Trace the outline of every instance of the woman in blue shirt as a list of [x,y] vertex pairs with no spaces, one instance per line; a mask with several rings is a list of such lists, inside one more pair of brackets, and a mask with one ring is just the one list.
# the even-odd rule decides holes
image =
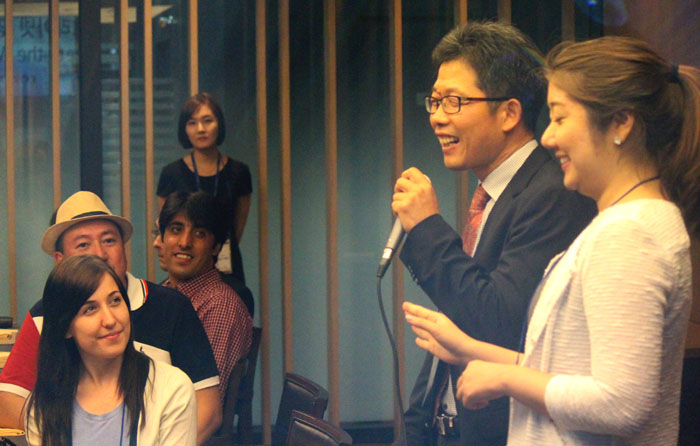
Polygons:
[[27,439],[29,444],[46,446],[94,444],[96,437],[104,445],[138,445],[177,444],[194,445],[196,440],[196,408],[193,385],[187,376],[177,368],[151,360],[134,348],[128,296],[123,284],[106,262],[95,256],[72,256],[55,266],[46,283],[42,301],[45,313],[38,355],[37,383],[27,405]]

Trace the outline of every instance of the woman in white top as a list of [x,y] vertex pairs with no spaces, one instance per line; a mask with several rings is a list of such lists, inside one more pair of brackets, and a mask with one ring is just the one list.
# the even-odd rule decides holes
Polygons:
[[37,383],[27,405],[27,440],[30,445],[54,446],[99,444],[104,445],[194,445],[196,440],[196,402],[192,383],[184,373],[175,367],[152,360],[134,349],[127,292],[116,274],[103,260],[95,256],[72,256],[55,266],[46,283],[42,301],[45,313],[38,355]]
[[507,395],[512,398],[508,445],[675,445],[678,432],[678,414],[683,343],[689,315],[691,292],[691,274],[688,231],[697,236],[700,232],[700,80],[698,69],[669,65],[640,40],[618,37],[606,37],[586,42],[560,44],[548,54],[550,124],[541,139],[562,163],[565,186],[595,199],[600,213],[567,250],[552,260],[532,300],[529,319],[524,327],[520,353],[482,342],[463,333],[442,314],[405,302],[406,318],[418,336],[415,343],[446,361],[467,366],[457,384],[457,396],[467,408],[482,408],[492,399]]

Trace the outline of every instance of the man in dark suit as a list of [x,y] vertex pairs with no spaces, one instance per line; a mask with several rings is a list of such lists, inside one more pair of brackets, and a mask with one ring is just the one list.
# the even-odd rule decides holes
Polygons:
[[[413,277],[437,307],[473,338],[517,350],[530,300],[549,260],[568,246],[596,213],[594,202],[563,188],[561,166],[534,140],[534,129],[538,114],[545,102],[546,81],[541,68],[541,56],[532,41],[510,25],[495,23],[473,23],[448,33],[435,48],[432,57],[438,72],[431,94],[426,100],[431,125],[440,143],[445,166],[452,170],[469,170],[480,180],[470,210],[469,221],[461,238],[440,216],[437,198],[429,180],[416,168],[407,169],[396,183],[392,207],[408,234],[400,257]],[[509,412],[507,398],[497,399],[481,410],[468,410],[455,403],[454,389],[462,369],[442,363],[428,355],[413,390],[406,416],[408,445],[505,445]]]

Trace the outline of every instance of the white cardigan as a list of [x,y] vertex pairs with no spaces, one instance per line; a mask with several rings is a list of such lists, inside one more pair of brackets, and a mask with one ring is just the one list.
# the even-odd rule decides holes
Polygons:
[[678,208],[668,201],[645,199],[612,206],[600,213],[565,252],[550,263],[555,268],[547,272],[526,335],[523,365],[555,375],[546,388],[545,403],[551,419],[539,414],[516,401],[512,401],[508,445],[675,445],[678,431],[678,414],[683,347],[691,300],[691,270],[689,252],[689,238]]
[[[145,390],[144,401],[146,419],[142,426],[143,413],[139,420],[139,430],[136,444],[146,446],[168,446],[175,445],[192,446],[196,445],[197,427],[196,401],[193,384],[187,375],[179,369],[163,362],[154,360],[151,364]],[[28,414],[27,421],[26,435],[28,445],[41,445],[41,437],[34,420],[33,414]]]

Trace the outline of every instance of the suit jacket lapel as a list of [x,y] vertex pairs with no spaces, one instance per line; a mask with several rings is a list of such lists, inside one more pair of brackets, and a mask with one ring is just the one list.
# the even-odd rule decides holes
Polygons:
[[492,240],[494,236],[498,237],[502,237],[502,232],[497,229],[504,221],[503,217],[509,211],[513,199],[519,195],[527,186],[533,177],[545,163],[552,159],[546,150],[539,145],[525,161],[515,174],[495,204],[491,211],[483,228],[480,240],[474,255],[475,260],[480,261],[481,256],[487,256],[492,255],[493,251],[492,246],[496,246]]

